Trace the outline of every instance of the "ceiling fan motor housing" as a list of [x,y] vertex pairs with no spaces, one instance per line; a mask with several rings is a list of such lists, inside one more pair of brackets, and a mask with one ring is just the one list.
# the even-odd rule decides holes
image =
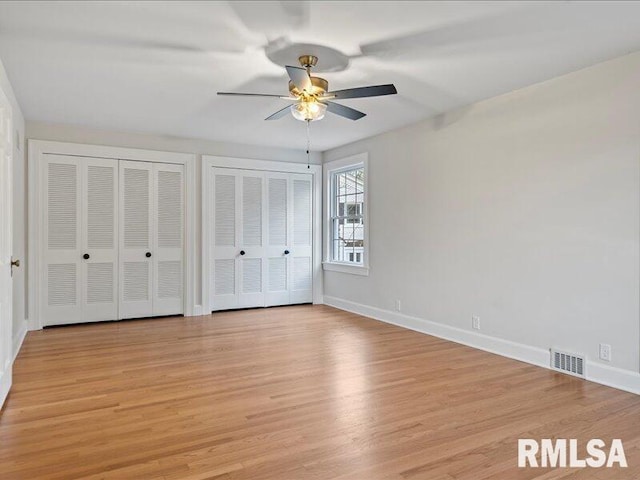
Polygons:
[[[311,81],[312,85],[312,92],[307,92],[307,94],[314,95],[322,95],[328,91],[328,81],[325,79],[320,77],[310,76]],[[293,83],[292,81],[289,81],[289,90],[290,94],[296,97],[302,95],[303,92],[298,89]]]

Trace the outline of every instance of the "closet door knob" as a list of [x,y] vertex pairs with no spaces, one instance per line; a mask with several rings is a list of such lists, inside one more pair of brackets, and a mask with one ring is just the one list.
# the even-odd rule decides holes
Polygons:
[[86,260],[90,258],[90,255],[86,253],[83,255],[84,260],[85,259]]
[[146,252],[145,256],[148,258],[150,258],[152,256],[151,252]]
[[240,255],[245,255],[246,252],[243,250],[241,250],[240,253]]
[[284,254],[287,255],[291,252],[288,250],[284,250]]

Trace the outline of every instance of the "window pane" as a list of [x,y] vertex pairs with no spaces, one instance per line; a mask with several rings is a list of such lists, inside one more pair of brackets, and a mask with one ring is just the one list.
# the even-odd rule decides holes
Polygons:
[[348,193],[347,186],[347,181],[346,174],[342,173],[338,175],[338,187],[339,185],[338,194],[339,196],[343,196],[347,194]]
[[331,228],[332,234],[331,241],[331,259],[335,261],[358,264],[363,264],[364,252],[364,167],[334,173],[332,179],[332,191],[333,195]]

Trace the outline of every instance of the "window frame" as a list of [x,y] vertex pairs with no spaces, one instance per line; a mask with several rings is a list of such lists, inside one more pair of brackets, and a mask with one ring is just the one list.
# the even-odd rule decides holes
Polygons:
[[[369,275],[369,227],[368,220],[369,216],[368,187],[368,155],[366,152],[324,163],[323,167],[324,201],[324,213],[323,217],[324,229],[324,256],[323,266],[324,270],[365,276]],[[345,262],[333,260],[332,246],[333,242],[333,213],[335,202],[335,196],[334,175],[357,168],[364,168],[363,196],[364,200],[361,215],[363,226],[363,240],[362,263],[358,265],[354,262]]]

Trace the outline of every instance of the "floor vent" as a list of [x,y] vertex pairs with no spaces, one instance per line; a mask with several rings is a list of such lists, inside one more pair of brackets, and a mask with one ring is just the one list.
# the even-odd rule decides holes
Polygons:
[[564,352],[553,349],[551,349],[551,368],[558,371],[583,378],[585,378],[585,361],[583,356]]

